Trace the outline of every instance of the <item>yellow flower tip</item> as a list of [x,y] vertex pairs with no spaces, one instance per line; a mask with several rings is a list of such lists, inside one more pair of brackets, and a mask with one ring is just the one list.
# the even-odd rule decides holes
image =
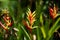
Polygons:
[[6,9],[2,9],[2,13],[5,14],[9,13],[10,12]]
[[54,15],[53,13],[54,19],[58,16],[57,11],[58,9],[55,5],[54,3],[54,10],[53,8],[54,12],[53,11]]
[[56,14],[57,10],[55,5],[54,3],[54,7],[53,11],[54,9],[54,14]]
[[54,19],[58,16],[60,15],[56,14],[54,18]]
[[33,13],[34,16],[35,12],[35,10]]

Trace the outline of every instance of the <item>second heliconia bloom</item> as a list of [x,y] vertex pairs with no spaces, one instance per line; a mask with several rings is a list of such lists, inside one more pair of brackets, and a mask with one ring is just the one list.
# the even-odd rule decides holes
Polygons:
[[51,18],[54,19],[58,16],[57,11],[57,6],[56,8],[55,3],[53,8],[50,7],[49,10]]

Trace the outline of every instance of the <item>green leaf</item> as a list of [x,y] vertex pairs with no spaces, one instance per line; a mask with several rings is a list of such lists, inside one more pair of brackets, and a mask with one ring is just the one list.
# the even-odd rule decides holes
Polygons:
[[40,16],[40,20],[41,26],[40,28],[42,32],[44,38],[46,38],[46,32],[45,34],[46,31],[43,24],[43,17],[41,12]]
[[44,27],[43,26],[40,28],[42,32],[44,38],[46,38],[46,35]]
[[37,28],[37,40],[41,40],[41,37],[39,36],[40,32],[39,34],[39,28]]
[[52,26],[48,33],[49,37],[47,38],[49,39],[55,31],[56,30],[59,28],[60,28],[60,26],[57,26],[57,25],[60,20],[60,19],[59,17],[53,26]]
[[20,26],[26,35],[29,39],[30,40],[31,40],[30,36],[29,35],[26,31],[23,26]]
[[42,13],[40,15],[40,23],[43,24],[43,20]]

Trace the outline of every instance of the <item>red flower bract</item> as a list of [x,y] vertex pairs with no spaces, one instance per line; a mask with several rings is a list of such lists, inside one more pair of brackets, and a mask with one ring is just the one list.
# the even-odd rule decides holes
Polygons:
[[55,5],[54,6],[52,9],[50,6],[49,10],[51,18],[54,19],[57,17],[57,9]]
[[22,21],[23,23],[30,32],[32,32],[32,28],[29,26],[25,20]]
[[7,31],[9,29],[5,27],[2,23],[1,21],[0,23],[0,27],[1,25],[3,29]]

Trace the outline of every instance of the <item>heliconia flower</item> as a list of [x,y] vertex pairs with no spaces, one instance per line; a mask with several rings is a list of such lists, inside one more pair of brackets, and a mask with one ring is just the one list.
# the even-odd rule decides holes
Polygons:
[[30,32],[31,34],[32,32],[33,27],[32,27],[35,21],[35,15],[36,15],[34,10],[33,14],[30,10],[30,8],[27,14],[27,17],[28,21],[23,20],[22,23],[23,21],[23,23]]
[[8,28],[3,25],[1,21],[0,24],[0,25],[4,30],[8,31]]
[[36,16],[35,11],[33,13],[29,10],[27,14],[27,18],[31,26],[32,26],[35,21],[35,14]]
[[9,14],[8,16],[9,11],[7,9],[3,9],[2,12],[4,14],[3,18],[6,23],[7,26],[12,26],[12,24]]
[[52,19],[54,19],[58,16],[57,11],[57,7],[56,9],[55,3],[53,8],[49,8],[50,15]]

